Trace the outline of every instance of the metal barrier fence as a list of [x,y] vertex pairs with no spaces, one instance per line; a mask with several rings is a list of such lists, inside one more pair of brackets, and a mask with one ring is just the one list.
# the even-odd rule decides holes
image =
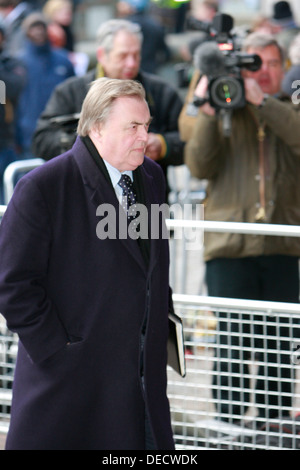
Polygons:
[[6,433],[8,429],[10,414],[10,409],[12,394],[12,386],[17,350],[17,336],[9,331],[6,327],[3,317],[0,314],[0,433]]
[[[8,331],[4,320],[0,313],[0,434],[4,434],[7,432],[10,415],[11,393],[15,360],[17,348],[17,337]],[[0,204],[0,221],[6,209],[6,206]]]
[[[299,354],[300,340],[298,333],[300,314],[300,305],[270,302],[244,301],[237,299],[221,299],[198,295],[184,295],[174,288],[174,300],[176,311],[183,317],[186,347],[187,374],[184,379],[168,368],[168,393],[170,401],[176,449],[296,449],[300,448],[300,424],[297,415],[300,410]],[[0,319],[0,431],[5,432],[8,426],[13,373],[17,347],[16,337],[6,330],[5,324]],[[300,227],[176,220],[167,220],[168,229],[186,228],[194,230],[221,231],[275,235],[300,236]],[[194,251],[186,252],[184,237],[179,240],[171,239],[171,268],[180,279],[186,279],[190,271],[197,280],[193,288],[198,293],[199,283],[203,283],[201,268],[202,251],[200,247],[198,259]],[[222,314],[222,320],[232,324],[231,343],[224,346],[216,318]],[[275,410],[277,416],[273,418],[255,418],[258,411]],[[276,342],[269,343],[269,326],[273,329],[272,339]],[[243,408],[243,417],[234,411],[237,406]],[[0,217],[6,207],[0,206]],[[221,409],[224,402],[228,403],[226,409]],[[243,357],[237,360],[236,351]],[[256,388],[258,382],[262,387]],[[222,377],[227,379],[224,384]],[[262,398],[255,401],[255,397]]]
[[[172,259],[171,276],[176,311],[183,318],[187,351],[187,375],[183,380],[169,369],[168,391],[177,448],[192,449],[257,449],[300,448],[300,400],[299,391],[300,335],[300,305],[280,303],[206,297],[205,269],[202,257],[202,247],[189,251],[184,249],[192,238],[188,230],[197,230],[208,232],[225,232],[258,235],[300,237],[300,226],[252,224],[195,220],[168,220],[167,224],[169,229],[187,230],[178,241],[170,239]],[[224,342],[224,329],[227,337]],[[217,327],[222,321],[222,328]]]
[[[183,379],[170,369],[168,373],[168,394],[170,402],[176,449],[226,449],[230,450],[269,449],[300,449],[300,422],[296,416],[300,411],[300,377],[299,370],[300,356],[297,350],[300,346],[300,339],[296,339],[295,330],[299,329],[300,309],[299,304],[281,304],[273,302],[244,301],[236,299],[228,299],[174,294],[174,301],[177,312],[183,319],[185,335],[187,375]],[[217,318],[221,312],[225,314],[222,320],[228,323],[229,339],[227,346],[223,345],[222,334],[217,327]],[[268,329],[271,325],[276,331],[272,348],[269,344]],[[274,411],[274,418],[259,417],[259,412]],[[292,333],[287,340],[282,328],[283,324]],[[276,367],[276,374],[272,374],[272,367]],[[256,390],[257,383],[264,386]],[[239,407],[243,413],[241,417]]]
[[4,173],[3,177],[4,197],[4,201],[7,205],[13,193],[16,184],[18,180],[22,175],[43,164],[45,160],[38,158],[31,158],[33,159],[15,161],[8,165]]

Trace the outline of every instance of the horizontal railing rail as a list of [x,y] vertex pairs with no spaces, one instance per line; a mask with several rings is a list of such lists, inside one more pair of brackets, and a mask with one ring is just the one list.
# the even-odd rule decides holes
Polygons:
[[183,228],[198,229],[206,232],[227,233],[234,233],[258,235],[283,236],[300,237],[300,226],[290,225],[256,223],[236,222],[228,222],[192,220],[171,219],[167,219],[166,222],[168,229]]
[[272,315],[279,313],[288,315],[291,314],[300,314],[300,304],[294,303],[272,302],[268,301],[248,300],[229,298],[202,296],[194,295],[176,294],[173,294],[173,300],[176,304],[181,305],[188,306],[192,308],[210,308],[218,310],[220,309],[234,311],[260,311]]

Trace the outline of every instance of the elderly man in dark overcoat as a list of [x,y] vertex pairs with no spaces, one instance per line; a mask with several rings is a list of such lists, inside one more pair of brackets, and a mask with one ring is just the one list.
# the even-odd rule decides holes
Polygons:
[[[11,420],[6,449],[106,449],[113,450],[174,449],[167,392],[166,376],[169,296],[168,272],[169,264],[168,242],[162,218],[151,216],[151,209],[164,203],[165,182],[161,167],[144,155],[151,117],[142,86],[136,81],[101,78],[95,81],[83,104],[77,139],[72,149],[24,176],[17,185],[0,227],[0,310],[7,320],[8,327],[19,335],[20,339],[14,381]],[[134,179],[128,200],[133,192],[135,198],[131,207],[123,206],[126,200],[117,179],[124,175]],[[127,220],[126,210],[135,220]],[[138,212],[136,203],[145,209]]]

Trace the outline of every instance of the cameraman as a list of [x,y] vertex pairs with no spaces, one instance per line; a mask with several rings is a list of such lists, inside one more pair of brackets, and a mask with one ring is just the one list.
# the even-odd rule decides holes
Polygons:
[[[200,108],[192,129],[181,115],[180,129],[189,139],[186,145],[185,160],[193,176],[208,180],[207,199],[205,203],[205,216],[207,220],[222,221],[300,225],[300,219],[300,121],[299,108],[293,105],[288,97],[280,96],[281,84],[284,72],[284,55],[277,41],[271,36],[259,33],[253,33],[245,39],[244,48],[246,52],[258,54],[262,61],[261,67],[257,72],[243,71],[246,101],[246,107],[233,110],[231,118],[232,133],[226,137],[222,131],[219,113],[207,102]],[[300,240],[296,238],[246,235],[234,233],[207,233],[205,237],[205,254],[208,292],[210,296],[299,303],[299,284],[298,257],[300,253]],[[263,344],[256,343],[265,353],[260,355],[259,360],[272,365],[259,367],[255,398],[260,419],[288,416],[292,406],[293,374],[290,365],[290,349],[289,336],[295,340],[298,332],[292,331],[282,318],[277,331],[273,318],[269,318],[265,331],[256,323],[254,333],[264,338]],[[220,312],[218,326],[222,345],[221,360],[216,361],[218,373],[214,380],[214,386],[223,388],[214,391],[217,409],[222,419],[226,419],[226,413],[233,412],[237,418],[246,412],[250,398],[248,368],[245,362],[246,353],[237,349],[247,347],[247,333],[251,333],[249,324],[241,325],[240,317]],[[201,98],[206,97],[207,77],[202,77],[195,90],[195,95]],[[281,339],[279,348],[275,338],[279,333]],[[227,324],[229,317],[237,323]],[[238,377],[242,370],[242,378]]]

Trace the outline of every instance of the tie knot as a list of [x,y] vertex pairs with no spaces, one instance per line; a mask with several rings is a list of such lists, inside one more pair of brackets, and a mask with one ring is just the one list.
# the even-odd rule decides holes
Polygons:
[[118,183],[118,184],[123,190],[124,191],[132,190],[133,185],[132,184],[131,178],[128,175],[124,174],[123,174],[120,179]]

